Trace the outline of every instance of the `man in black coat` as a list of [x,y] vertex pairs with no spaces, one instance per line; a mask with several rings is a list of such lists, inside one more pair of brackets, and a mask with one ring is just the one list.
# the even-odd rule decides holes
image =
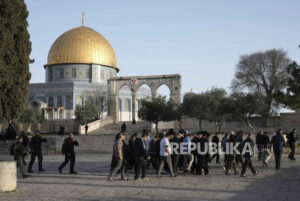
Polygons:
[[201,152],[196,156],[198,156],[197,173],[197,174],[201,175],[202,174],[202,170],[204,170],[205,175],[208,175],[209,173],[208,167],[208,163],[210,159],[209,156],[209,152],[208,147],[209,149],[208,133],[204,131],[203,133],[202,131],[202,137],[197,139],[197,144],[200,143],[200,148]]
[[[230,147],[234,146],[236,142],[235,141],[236,137],[233,131],[230,131],[232,132],[228,134],[228,139],[226,143],[226,155],[225,171],[225,175],[229,175],[229,170],[231,169],[231,165],[233,167],[235,176],[238,173],[236,165],[236,154],[232,148]],[[227,150],[228,147],[229,150]],[[232,146],[230,146],[231,144]]]
[[140,173],[142,170],[142,180],[145,180],[146,178],[146,171],[147,165],[148,155],[146,147],[146,143],[147,135],[148,134],[144,133],[142,134],[142,138],[137,138],[133,148],[133,152],[135,161],[134,167],[135,173],[135,180],[140,180]]
[[218,133],[217,133],[213,136],[212,141],[212,143],[216,144],[216,147],[217,151],[211,158],[211,162],[216,156],[216,164],[221,164],[219,161],[219,140]]
[[62,174],[62,170],[68,163],[70,160],[70,174],[76,174],[78,173],[74,171],[75,159],[74,145],[75,146],[79,146],[79,144],[74,138],[74,137],[73,133],[70,133],[68,138],[65,139],[64,142],[62,146],[62,154],[65,155],[65,161],[60,165],[58,169],[60,174]]
[[[29,143],[29,139],[25,132],[23,131],[22,130],[20,137],[23,139],[22,144],[25,149],[26,150],[27,150]],[[26,165],[25,158],[27,154],[27,151],[26,153],[23,157],[23,164]]]
[[170,144],[171,142],[172,146],[176,146],[178,147],[177,151],[178,151],[176,154],[175,152],[171,155],[172,163],[172,164],[174,175],[177,175],[177,171],[178,163],[180,155],[180,141],[182,137],[182,135],[179,131],[176,135],[175,134],[172,140],[170,140]]
[[254,154],[254,148],[253,135],[251,132],[245,140],[244,139],[243,145],[244,159],[245,159],[242,171],[241,172],[241,177],[245,177],[245,175],[247,167],[249,167],[253,174],[256,175],[257,173],[257,172],[254,168],[252,164],[251,158]]
[[32,166],[35,160],[36,156],[38,157],[38,161],[39,171],[44,171],[46,170],[42,168],[42,159],[43,161],[42,149],[41,147],[43,142],[47,143],[47,139],[43,138],[42,137],[39,130],[36,130],[36,134],[35,136],[31,138],[31,140],[29,144],[31,151],[31,159],[28,167],[28,171],[29,173],[33,173],[32,168]]
[[285,146],[285,141],[282,135],[283,133],[282,129],[279,129],[273,137],[272,136],[271,143],[269,144],[273,145],[273,149],[275,157],[275,164],[276,162],[275,168],[277,171],[280,170],[281,157],[283,149],[284,144]]
[[256,138],[256,144],[258,151],[258,160],[261,160],[262,158],[262,148],[261,144],[262,146],[261,140],[263,135],[263,131],[259,131],[261,132],[257,133]]
[[267,132],[264,132],[263,137],[262,135],[261,140],[263,151],[262,157],[263,161],[263,165],[264,167],[268,166],[268,162],[271,157],[270,141],[270,139],[268,135],[267,136]]
[[294,156],[295,155],[295,151],[296,137],[296,129],[294,128],[287,136],[288,141],[287,143],[289,146],[291,150],[290,154],[289,154],[288,158],[292,160],[296,160]]

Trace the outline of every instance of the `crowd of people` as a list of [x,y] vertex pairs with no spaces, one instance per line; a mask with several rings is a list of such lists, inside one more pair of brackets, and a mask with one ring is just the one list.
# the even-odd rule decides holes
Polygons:
[[[116,175],[120,174],[122,180],[128,180],[126,173],[132,169],[135,175],[134,180],[149,180],[146,176],[147,171],[152,167],[156,172],[157,176],[161,177],[162,173],[167,172],[171,177],[175,177],[181,174],[209,175],[209,165],[214,160],[217,165],[224,169],[224,175],[231,175],[231,169],[233,169],[233,174],[238,174],[245,178],[248,167],[255,176],[258,173],[252,163],[254,152],[254,146],[257,145],[257,154],[258,160],[262,162],[263,167],[267,167],[272,154],[274,152],[276,170],[280,169],[281,156],[285,143],[290,147],[291,151],[288,158],[295,161],[296,129],[294,129],[284,137],[282,129],[278,129],[271,139],[266,132],[261,131],[254,136],[254,134],[245,134],[241,131],[236,132],[232,131],[226,134],[220,140],[220,134],[216,133],[210,140],[208,132],[204,131],[200,131],[196,133],[189,132],[182,129],[176,132],[172,129],[154,136],[144,129],[140,138],[136,133],[132,135],[126,141],[126,126],[122,125],[121,132],[116,135],[113,147],[113,153],[111,162],[110,173],[108,178],[111,182]],[[47,143],[47,139],[41,136],[40,132],[38,129],[30,140],[25,132],[21,132],[16,143],[13,144],[10,151],[17,163],[24,178],[28,177],[24,170],[26,155],[30,155],[30,160],[27,171],[29,173],[34,173],[32,168],[37,156],[38,159],[38,171],[43,172],[43,160],[42,143]],[[64,140],[61,151],[65,158],[64,162],[58,167],[58,172],[62,173],[63,168],[70,162],[70,174],[77,174],[74,170],[75,162],[75,155],[74,146],[79,146],[79,144],[75,139],[73,133],[70,133],[68,138]],[[215,146],[215,152],[210,152],[213,143]],[[221,164],[220,155],[224,155],[224,160]],[[242,151],[248,147],[248,152]],[[232,151],[233,148],[238,151]]]
[[[177,133],[172,129],[165,133],[161,133],[157,136],[152,137],[151,132],[144,131],[140,138],[135,134],[131,135],[127,142],[125,139],[126,131],[123,125],[122,130],[116,137],[113,147],[113,153],[111,165],[111,170],[108,178],[111,182],[117,174],[121,174],[121,180],[127,180],[126,175],[127,171],[133,169],[135,174],[134,180],[148,180],[146,173],[152,165],[155,170],[158,177],[161,177],[162,171],[166,171],[172,178],[180,174],[193,174],[198,175],[205,174],[209,174],[209,164],[216,158],[216,164],[220,166],[220,154],[224,155],[224,163],[223,167],[225,175],[230,175],[230,169],[232,168],[234,174],[238,174],[242,177],[246,177],[246,170],[249,168],[254,175],[258,173],[252,163],[252,158],[255,152],[254,146],[257,145],[257,150],[258,160],[262,162],[263,167],[267,167],[273,151],[275,158],[275,169],[279,170],[284,145],[287,144],[291,149],[288,159],[295,160],[296,129],[293,129],[290,133],[286,135],[287,143],[284,137],[282,129],[278,129],[271,139],[266,132],[261,131],[255,135],[251,133],[246,135],[242,131],[226,133],[220,141],[218,133],[214,135],[210,141],[209,134],[205,131],[200,131],[195,134],[181,129]],[[212,154],[208,151],[204,150],[206,146],[210,148],[210,142],[216,145],[216,152]],[[193,149],[191,144],[199,145],[199,149]],[[181,147],[180,152],[171,149]],[[238,151],[236,152],[228,150],[233,147]],[[243,150],[248,147],[248,151],[243,153]]]

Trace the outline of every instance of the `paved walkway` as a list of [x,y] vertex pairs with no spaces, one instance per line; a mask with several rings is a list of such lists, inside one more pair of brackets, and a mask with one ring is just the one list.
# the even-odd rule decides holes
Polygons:
[[[166,175],[161,178],[157,178],[153,170],[149,171],[149,176],[150,180],[145,182],[139,182],[133,181],[133,174],[131,170],[127,175],[131,180],[129,181],[122,181],[118,178],[111,182],[107,180],[111,157],[110,155],[77,155],[76,169],[80,173],[77,175],[69,175],[67,167],[62,175],[58,174],[57,168],[64,158],[60,155],[46,155],[44,158],[44,167],[48,170],[44,173],[33,173],[30,178],[22,179],[19,175],[17,192],[13,192],[0,194],[0,201],[28,200],[32,201],[75,200],[115,200],[120,201],[161,200],[222,200],[240,200],[247,201],[260,200],[269,201],[300,200],[300,156],[298,155],[296,161],[290,161],[284,156],[282,163],[282,170],[277,173],[274,169],[274,156],[270,162],[270,167],[265,170],[255,157],[254,159],[254,165],[260,172],[257,176],[253,176],[248,169],[246,178],[242,178],[236,175],[225,176],[222,167],[213,163],[210,167],[210,176],[199,176],[189,175],[170,178]],[[37,164],[34,164],[34,170],[37,170]]]

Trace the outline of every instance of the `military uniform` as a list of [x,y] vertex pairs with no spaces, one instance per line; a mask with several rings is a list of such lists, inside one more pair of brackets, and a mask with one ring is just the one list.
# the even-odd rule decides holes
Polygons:
[[21,173],[23,177],[27,177],[27,175],[25,173],[24,169],[23,158],[26,153],[26,149],[25,148],[20,142],[16,142],[14,146],[14,158],[17,162],[17,166],[21,167],[20,168]]
[[64,141],[62,148],[62,152],[65,156],[65,160],[58,169],[59,169],[60,174],[62,170],[66,165],[70,160],[70,173],[77,173],[73,171],[75,170],[74,169],[75,161],[76,156],[75,158],[74,146],[79,146],[79,143],[75,140],[70,139],[72,138],[66,138]]
[[42,142],[47,142],[47,140],[46,139],[41,137],[42,136],[35,135],[37,136],[32,137],[31,141],[29,145],[31,150],[31,159],[28,168],[28,172],[32,172],[32,166],[35,160],[36,156],[38,157],[38,161],[39,171],[44,171],[42,167],[42,163],[43,159],[42,150],[41,146]]

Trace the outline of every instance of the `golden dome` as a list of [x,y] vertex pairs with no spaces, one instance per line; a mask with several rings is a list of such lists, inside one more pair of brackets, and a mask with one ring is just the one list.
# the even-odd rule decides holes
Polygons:
[[55,40],[50,49],[48,55],[48,62],[45,66],[57,64],[72,64],[76,63],[93,64],[99,64],[112,67],[118,71],[119,70],[116,65],[116,58],[115,53],[113,49],[107,40],[100,34],[92,29],[87,27],[82,26],[80,27],[74,28],[64,33]]

